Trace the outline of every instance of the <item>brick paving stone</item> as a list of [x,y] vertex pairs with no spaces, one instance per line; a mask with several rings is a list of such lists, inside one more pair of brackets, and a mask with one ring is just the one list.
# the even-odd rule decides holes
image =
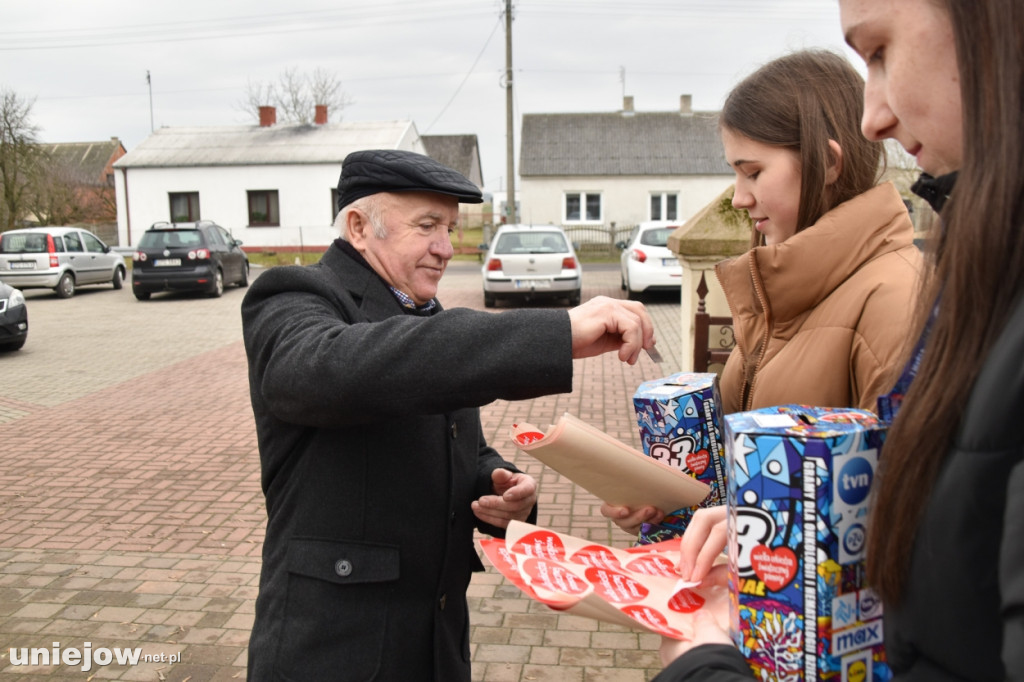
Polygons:
[[[259,573],[265,517],[238,308],[245,291],[229,288],[221,298],[158,296],[146,304],[136,303],[129,290],[82,290],[70,305],[41,290],[26,293],[33,318],[33,336],[16,357],[4,358],[5,387],[0,406],[5,442],[0,459],[0,646],[48,647],[56,640],[66,647],[141,647],[148,654],[181,655],[181,662],[96,666],[91,679],[227,682],[244,678]],[[630,682],[650,679],[659,671],[657,636],[555,612],[527,598],[492,568],[475,576],[469,589],[474,682]],[[574,361],[573,393],[522,401],[498,401],[480,410],[485,436],[501,453],[541,482],[539,524],[601,542],[626,547],[631,539],[599,515],[600,501],[510,445],[509,426],[519,420],[545,426],[567,411],[635,447],[640,447],[630,399],[638,383],[679,370],[679,298],[659,296],[648,301],[664,363],[657,365],[644,355],[634,367],[607,356]],[[446,307],[483,308],[478,263],[454,263],[438,292]],[[19,668],[9,665],[6,649],[0,652],[0,681],[85,679],[71,666]],[[617,266],[587,266],[583,295],[621,297]],[[68,374],[64,360],[88,341],[90,361],[78,372]],[[167,320],[188,321],[167,334]]]

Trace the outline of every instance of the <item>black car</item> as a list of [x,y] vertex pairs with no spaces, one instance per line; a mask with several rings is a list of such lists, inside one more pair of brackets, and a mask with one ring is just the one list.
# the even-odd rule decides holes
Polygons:
[[24,296],[21,291],[0,281],[0,351],[11,351],[20,349],[24,344],[27,338],[28,328],[28,319]]
[[226,284],[236,284],[242,288],[248,285],[249,265],[248,258],[240,246],[242,242],[233,238],[224,228],[211,221],[184,223],[156,223],[143,234],[133,255],[132,290],[138,300],[148,300],[152,293],[167,291],[202,291],[213,297],[219,297],[223,292]]

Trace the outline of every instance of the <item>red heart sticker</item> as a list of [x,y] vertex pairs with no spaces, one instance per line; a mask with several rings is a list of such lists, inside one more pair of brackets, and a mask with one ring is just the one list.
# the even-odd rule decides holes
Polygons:
[[662,613],[648,606],[642,605],[629,605],[621,608],[621,611],[654,632],[676,639],[685,639],[683,633],[669,626],[667,619]]
[[514,435],[514,441],[520,445],[528,445],[538,441],[544,438],[545,434],[534,431],[525,431]]
[[596,592],[612,603],[633,603],[641,601],[649,595],[649,590],[639,582],[624,574],[595,567],[586,569],[585,577],[594,587]]
[[771,591],[778,591],[787,586],[793,579],[797,572],[797,561],[795,553],[789,547],[779,547],[773,550],[763,544],[758,544],[751,552],[751,563],[755,573]]
[[653,554],[636,559],[627,565],[627,569],[635,573],[639,573],[647,575],[675,578],[679,577],[675,570],[675,564],[668,558],[660,554]]
[[693,613],[702,607],[707,602],[700,594],[690,589],[683,589],[674,595],[668,603],[669,608],[674,611],[682,613]]
[[606,547],[598,545],[591,545],[583,548],[576,552],[571,558],[571,562],[588,566],[600,567],[613,570],[621,570],[622,566],[614,554]]
[[685,461],[688,469],[698,475],[703,474],[708,468],[710,461],[710,457],[707,450],[702,450],[688,454]]
[[560,538],[553,531],[540,530],[528,534],[519,539],[513,546],[511,551],[518,554],[535,557],[554,560],[561,560],[565,558],[565,548]]
[[580,595],[587,591],[589,587],[586,582],[559,564],[541,559],[528,559],[523,564],[523,572],[529,577],[531,585],[553,592],[571,595]]

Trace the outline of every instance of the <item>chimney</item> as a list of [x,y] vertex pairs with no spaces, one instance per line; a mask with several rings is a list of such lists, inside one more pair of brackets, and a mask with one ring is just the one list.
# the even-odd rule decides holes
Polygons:
[[276,123],[276,109],[272,106],[259,106],[259,123],[260,127],[270,127]]
[[327,105],[317,104],[315,107],[315,124],[320,125],[325,125],[328,121],[328,110]]
[[622,112],[624,116],[632,116],[634,113],[634,100],[633,96],[624,96],[623,101],[623,110]]
[[693,113],[692,108],[692,95],[688,94],[684,94],[680,96],[680,115],[690,115]]

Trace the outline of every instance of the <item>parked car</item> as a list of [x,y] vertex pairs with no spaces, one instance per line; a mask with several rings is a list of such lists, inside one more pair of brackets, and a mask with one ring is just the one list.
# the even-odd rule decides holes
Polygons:
[[122,289],[126,271],[125,259],[90,231],[76,227],[40,227],[5,231],[0,234],[0,280],[18,289],[52,288],[60,298],[71,298],[79,286],[97,284],[112,284],[114,289]]
[[227,284],[236,284],[240,287],[248,287],[249,263],[246,253],[241,249],[241,241],[233,238],[227,230],[214,222],[205,220],[196,222],[156,223],[141,236],[133,256],[132,291],[138,300],[148,300],[152,293],[167,291],[202,291],[213,297],[221,296]]
[[11,351],[20,349],[26,342],[28,330],[28,319],[24,296],[20,290],[14,288],[0,281],[0,351]]
[[648,221],[641,223],[632,231],[628,240],[617,244],[622,251],[620,262],[622,290],[626,291],[629,299],[637,298],[643,293],[649,291],[679,291],[682,278],[682,266],[676,256],[667,246],[668,237],[679,227],[679,223],[668,221]]
[[500,227],[491,242],[482,267],[484,303],[486,307],[494,307],[498,299],[523,301],[541,298],[566,298],[570,305],[578,305],[581,299],[582,269],[573,246],[561,228],[553,225],[533,225],[513,224]]

